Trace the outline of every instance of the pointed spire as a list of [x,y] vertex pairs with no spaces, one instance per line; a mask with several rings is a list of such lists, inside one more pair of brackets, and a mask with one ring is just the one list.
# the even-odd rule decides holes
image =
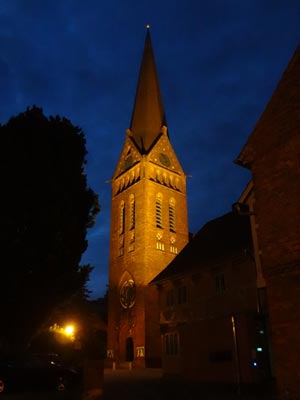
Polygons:
[[142,152],[147,152],[159,134],[160,134],[162,125],[166,125],[165,113],[160,92],[158,78],[150,35],[149,25],[147,25],[147,30],[143,55],[139,76],[134,106],[132,116],[130,128],[133,138]]

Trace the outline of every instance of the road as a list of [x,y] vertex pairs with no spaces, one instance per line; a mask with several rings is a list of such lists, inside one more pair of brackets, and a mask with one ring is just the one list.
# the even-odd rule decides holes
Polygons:
[[[214,386],[213,390],[204,386],[199,384],[195,385],[182,383],[177,380],[164,380],[161,369],[151,369],[119,369],[115,370],[109,369],[104,369],[103,390],[104,396],[91,397],[91,400],[116,400],[120,399],[125,400],[193,400],[197,399],[206,400],[276,400],[275,397],[264,395],[260,393],[251,394],[247,393],[239,393],[234,386],[229,390],[223,387]],[[28,393],[0,394],[0,400],[86,400],[89,398],[83,395],[82,391],[78,390],[73,392],[51,393],[47,392],[33,393]],[[102,381],[102,376],[98,378]]]
[[264,394],[259,391],[251,394],[249,390],[243,390],[239,391],[235,385],[228,387],[217,385],[206,386],[202,384],[187,384],[175,379],[171,380],[167,380],[163,377],[162,370],[158,369],[148,369],[135,369],[131,370],[127,369],[111,370],[106,369],[104,372],[104,400],[115,400],[121,398],[124,400],[193,400],[197,399],[206,400],[276,400],[273,396]]
[[161,400],[165,398],[161,390],[161,383],[162,371],[159,369],[151,369],[134,369],[133,370],[125,369],[114,370],[108,369],[104,370],[104,400],[114,400],[120,398],[124,400],[128,399],[133,400],[137,399],[142,400],[151,400],[149,399]]
[[11,393],[5,394],[0,394],[0,400],[81,400],[82,398],[81,393],[77,392],[62,393],[54,392],[44,392],[40,391],[42,392]]

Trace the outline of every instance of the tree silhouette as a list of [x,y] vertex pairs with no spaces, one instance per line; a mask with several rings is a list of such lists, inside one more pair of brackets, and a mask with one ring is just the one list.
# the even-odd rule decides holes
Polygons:
[[100,208],[97,195],[87,185],[87,180],[84,170],[87,155],[85,138],[81,129],[73,125],[68,119],[57,116],[47,118],[40,108],[33,106],[10,120],[4,125],[0,126],[1,150],[0,162],[1,180],[0,224],[1,244],[1,264],[0,293],[1,315],[0,344],[3,350],[24,348],[55,307],[65,301],[75,293],[85,287],[92,266],[80,266],[80,260],[87,246],[86,234],[88,228],[92,226]]

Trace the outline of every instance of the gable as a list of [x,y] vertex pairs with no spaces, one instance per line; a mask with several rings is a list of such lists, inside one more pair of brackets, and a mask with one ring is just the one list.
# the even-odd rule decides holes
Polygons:
[[181,166],[173,148],[167,135],[167,128],[163,126],[163,132],[155,144],[152,148],[147,157],[147,161],[157,165],[169,171],[171,171],[180,175],[185,175],[185,174]]
[[131,138],[127,135],[119,160],[112,179],[115,179],[128,170],[140,162],[142,158],[142,156]]

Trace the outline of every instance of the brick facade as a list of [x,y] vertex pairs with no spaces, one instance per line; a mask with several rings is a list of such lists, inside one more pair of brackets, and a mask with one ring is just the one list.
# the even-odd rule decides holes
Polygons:
[[300,149],[300,60],[299,49],[297,49],[285,71],[271,99],[256,126],[242,150],[237,160],[240,165],[251,169],[255,199],[255,211],[257,227],[257,233],[262,269],[266,281],[271,327],[274,368],[279,397],[283,398],[298,399],[300,391],[300,377],[299,368],[300,346],[299,336],[300,330],[300,163],[299,159]]
[[[253,252],[251,230],[249,216],[242,216],[229,213],[206,224],[189,243],[175,260],[150,283],[156,285],[159,293],[160,315],[160,323],[163,340],[162,354],[163,360],[162,366],[165,375],[176,375],[182,379],[198,382],[243,385],[256,384],[270,379],[269,350],[267,343],[266,332],[261,333],[261,338],[257,337],[256,322],[259,315],[266,321],[265,309],[259,311],[256,267]],[[168,340],[176,340],[175,350],[170,352]],[[256,351],[259,346],[263,346],[261,354]],[[182,295],[183,287],[185,294],[184,299]]]
[[[135,358],[135,364],[144,365],[148,359],[148,364],[159,364],[160,347],[159,334],[156,294],[150,287],[147,294],[144,289],[152,279],[169,264],[176,254],[172,249],[180,252],[188,240],[187,215],[187,210],[185,188],[185,177],[183,173],[168,171],[168,175],[173,175],[175,180],[179,178],[178,185],[181,189],[175,190],[152,178],[153,163],[145,156],[139,161],[140,175],[139,180],[112,197],[111,220],[110,275],[108,342],[108,348],[118,352],[120,360],[126,360],[125,347],[126,337],[132,337],[135,348],[140,347],[144,348],[146,358],[142,357]],[[133,279],[136,287],[136,300],[134,306],[126,309],[121,306],[119,296],[123,280]],[[169,228],[169,206],[171,199],[174,203],[176,232],[171,232]],[[161,202],[162,228],[158,228],[156,224],[156,198],[160,194]],[[130,199],[134,199],[135,205],[135,228],[130,230]],[[113,179],[112,188],[113,193],[117,193],[118,180],[131,173],[130,168],[120,176]],[[120,214],[122,203],[124,207],[124,232],[120,234]],[[154,170],[163,173],[164,168],[157,165]],[[120,342],[117,350],[116,341]]]

